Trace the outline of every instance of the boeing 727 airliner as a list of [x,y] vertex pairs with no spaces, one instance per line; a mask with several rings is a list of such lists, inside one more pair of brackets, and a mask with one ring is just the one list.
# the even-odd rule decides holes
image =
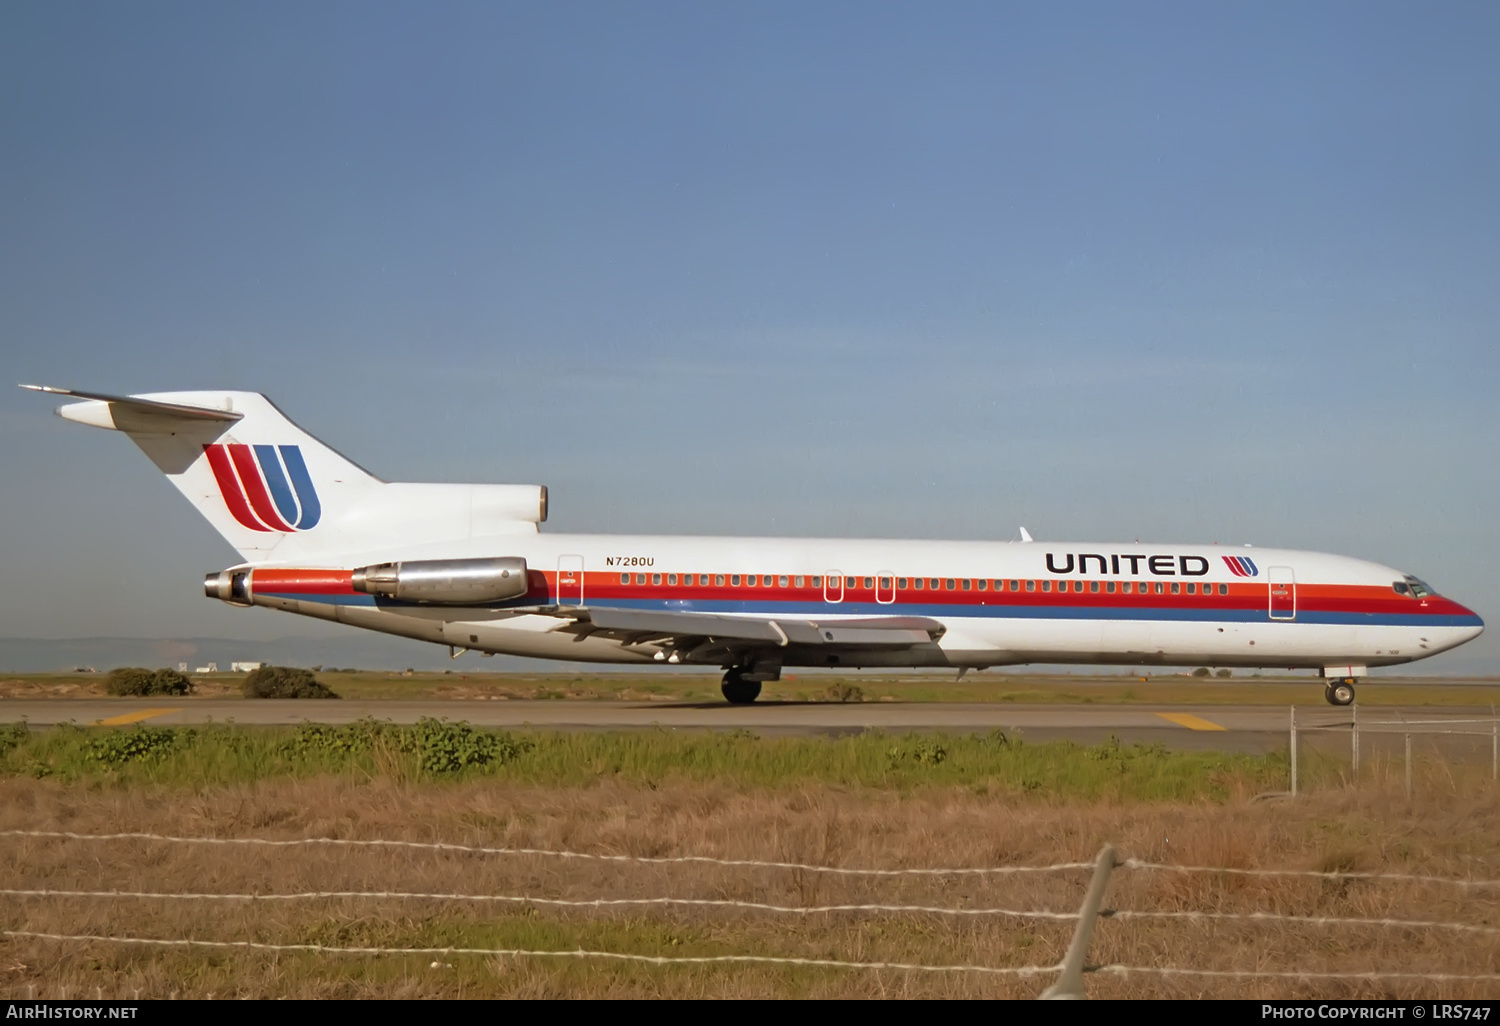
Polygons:
[[1483,632],[1482,619],[1413,576],[1373,562],[1311,552],[1194,545],[687,537],[541,534],[548,498],[543,486],[392,483],[381,481],[299,429],[260,393],[177,392],[121,396],[22,386],[81,399],[57,409],[62,418],[127,434],[237,551],[244,561],[206,578],[205,593],[230,604],[271,608],[479,652],[581,661],[721,667],[725,699],[747,704],[786,667],[985,667],[1032,663],[1316,669],[1323,674],[1327,701],[1346,706],[1369,667],[1408,663],[1458,646]]

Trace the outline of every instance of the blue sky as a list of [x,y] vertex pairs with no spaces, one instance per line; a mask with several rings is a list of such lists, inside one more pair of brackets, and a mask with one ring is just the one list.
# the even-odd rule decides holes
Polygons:
[[[1497,29],[1494,4],[859,4],[3,4],[0,13],[0,347],[9,379],[115,391],[226,387],[264,391],[305,427],[388,479],[546,482],[556,530],[1006,538],[1023,522],[1040,538],[1247,542],[1351,553],[1417,572],[1493,621],[1500,613],[1495,410],[1500,238]],[[225,609],[200,597],[197,580],[234,556],[125,440],[60,422],[39,397],[0,389],[0,551],[5,635],[277,636],[318,630],[288,616]],[[1494,632],[1434,667],[1500,670]]]

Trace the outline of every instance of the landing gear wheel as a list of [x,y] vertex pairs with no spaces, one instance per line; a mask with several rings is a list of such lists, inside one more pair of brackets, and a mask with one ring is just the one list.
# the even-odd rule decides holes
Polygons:
[[760,694],[763,686],[760,681],[745,680],[737,671],[729,671],[724,675],[721,690],[726,700],[732,704],[746,704],[753,703]]
[[1325,698],[1332,706],[1350,706],[1355,700],[1355,689],[1353,680],[1344,680],[1335,683],[1331,683],[1325,686]]

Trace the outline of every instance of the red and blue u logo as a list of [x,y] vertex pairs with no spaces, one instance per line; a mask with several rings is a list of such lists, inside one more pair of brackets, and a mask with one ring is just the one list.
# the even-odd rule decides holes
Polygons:
[[251,445],[232,443],[205,445],[204,449],[222,495],[229,510],[239,524],[254,531],[294,532],[312,529],[320,519],[322,508],[299,448],[295,445]]
[[1258,569],[1252,560],[1247,557],[1233,556],[1223,556],[1224,560],[1231,572],[1240,577],[1253,577],[1258,576]]

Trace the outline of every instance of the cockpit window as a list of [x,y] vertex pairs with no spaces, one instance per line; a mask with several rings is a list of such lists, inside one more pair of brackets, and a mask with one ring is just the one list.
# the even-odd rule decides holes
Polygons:
[[1397,594],[1404,595],[1410,595],[1410,590],[1407,584],[1403,581],[1397,581],[1392,584],[1393,589]]
[[1436,594],[1434,589],[1419,579],[1411,575],[1405,575],[1405,582],[1410,589],[1412,596],[1419,599],[1427,598]]

